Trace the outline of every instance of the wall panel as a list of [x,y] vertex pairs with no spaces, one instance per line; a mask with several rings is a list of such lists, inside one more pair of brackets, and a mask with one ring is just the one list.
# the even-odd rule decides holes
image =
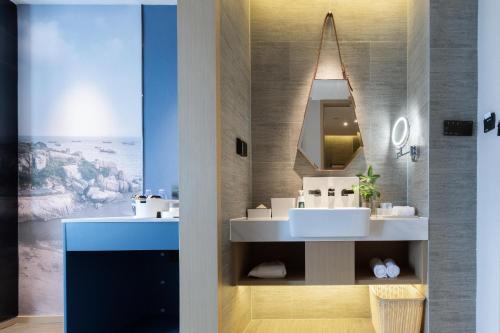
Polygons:
[[[500,233],[498,210],[500,203],[500,198],[497,194],[497,190],[500,179],[497,166],[500,165],[500,154],[494,153],[500,150],[500,144],[499,137],[494,133],[482,134],[482,126],[478,125],[478,174],[477,239],[477,318],[476,329],[477,333],[488,332],[500,332],[500,245],[498,241]],[[478,111],[477,120],[481,123],[486,112],[495,111],[499,116],[500,95],[497,90],[500,85],[500,46],[497,41],[500,24],[497,14],[500,10],[500,2],[493,0],[479,0],[478,57]]]
[[423,216],[428,216],[429,212],[429,100],[429,0],[409,0],[408,3],[407,57],[408,55],[407,68],[407,98],[408,118],[411,126],[410,143],[418,146],[420,156],[417,162],[408,162],[408,204],[416,207],[418,215]]
[[220,331],[227,333],[242,333],[250,320],[250,287],[233,286],[232,276],[232,248],[229,239],[229,219],[246,214],[246,209],[251,203],[251,171],[252,151],[248,152],[248,157],[242,157],[236,154],[235,142],[237,137],[247,142],[251,148],[251,108],[250,35],[250,0],[221,0],[220,30],[220,50],[221,128],[221,192],[221,217],[219,221],[220,265],[220,292],[221,314]]
[[18,312],[18,249],[17,198],[17,91],[17,37],[17,13],[16,6],[7,0],[0,0],[0,7],[0,322],[17,316]]
[[470,137],[447,137],[442,134],[443,121],[447,119],[466,120],[475,120],[477,116],[477,0],[464,0],[452,1],[430,0],[430,75],[429,148],[429,284],[430,332],[475,332],[476,268],[476,233],[477,135]]
[[218,333],[219,307],[219,265],[219,228],[221,200],[220,191],[220,124],[219,53],[218,46],[220,34],[219,27],[220,18],[218,0],[181,0],[178,5],[178,89],[180,148],[180,246],[180,332],[199,333]]

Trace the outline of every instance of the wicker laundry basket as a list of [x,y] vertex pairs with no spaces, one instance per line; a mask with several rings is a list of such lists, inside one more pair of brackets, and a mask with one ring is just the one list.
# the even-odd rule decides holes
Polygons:
[[386,285],[382,286],[370,286],[370,301],[372,316],[372,320],[376,333],[420,333],[421,329],[425,297],[414,287],[409,285],[407,286],[399,285],[389,286]]

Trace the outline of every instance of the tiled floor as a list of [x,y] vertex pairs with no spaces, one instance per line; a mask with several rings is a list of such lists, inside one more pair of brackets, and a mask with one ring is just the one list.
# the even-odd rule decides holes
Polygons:
[[63,333],[63,324],[16,324],[0,331],[0,333]]
[[370,319],[321,319],[279,320],[273,319],[271,320],[252,320],[245,331],[245,333],[328,333],[375,333]]

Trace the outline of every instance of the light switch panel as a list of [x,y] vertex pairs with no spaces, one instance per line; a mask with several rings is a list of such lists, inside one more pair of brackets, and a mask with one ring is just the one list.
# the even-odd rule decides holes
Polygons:
[[487,133],[495,129],[496,121],[496,116],[494,112],[492,112],[484,115],[484,133]]
[[468,121],[448,120],[444,120],[443,132],[445,136],[472,136],[473,134],[473,121]]
[[247,157],[248,153],[247,143],[241,139],[237,137],[236,142],[236,152],[239,156],[246,157]]

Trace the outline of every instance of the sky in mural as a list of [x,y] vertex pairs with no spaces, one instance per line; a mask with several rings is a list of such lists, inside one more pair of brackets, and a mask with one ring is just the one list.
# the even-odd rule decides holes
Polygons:
[[139,6],[26,6],[19,11],[20,85],[20,107],[19,131],[21,136],[37,136],[120,137],[131,136],[140,137],[142,129],[141,108],[141,14]]

